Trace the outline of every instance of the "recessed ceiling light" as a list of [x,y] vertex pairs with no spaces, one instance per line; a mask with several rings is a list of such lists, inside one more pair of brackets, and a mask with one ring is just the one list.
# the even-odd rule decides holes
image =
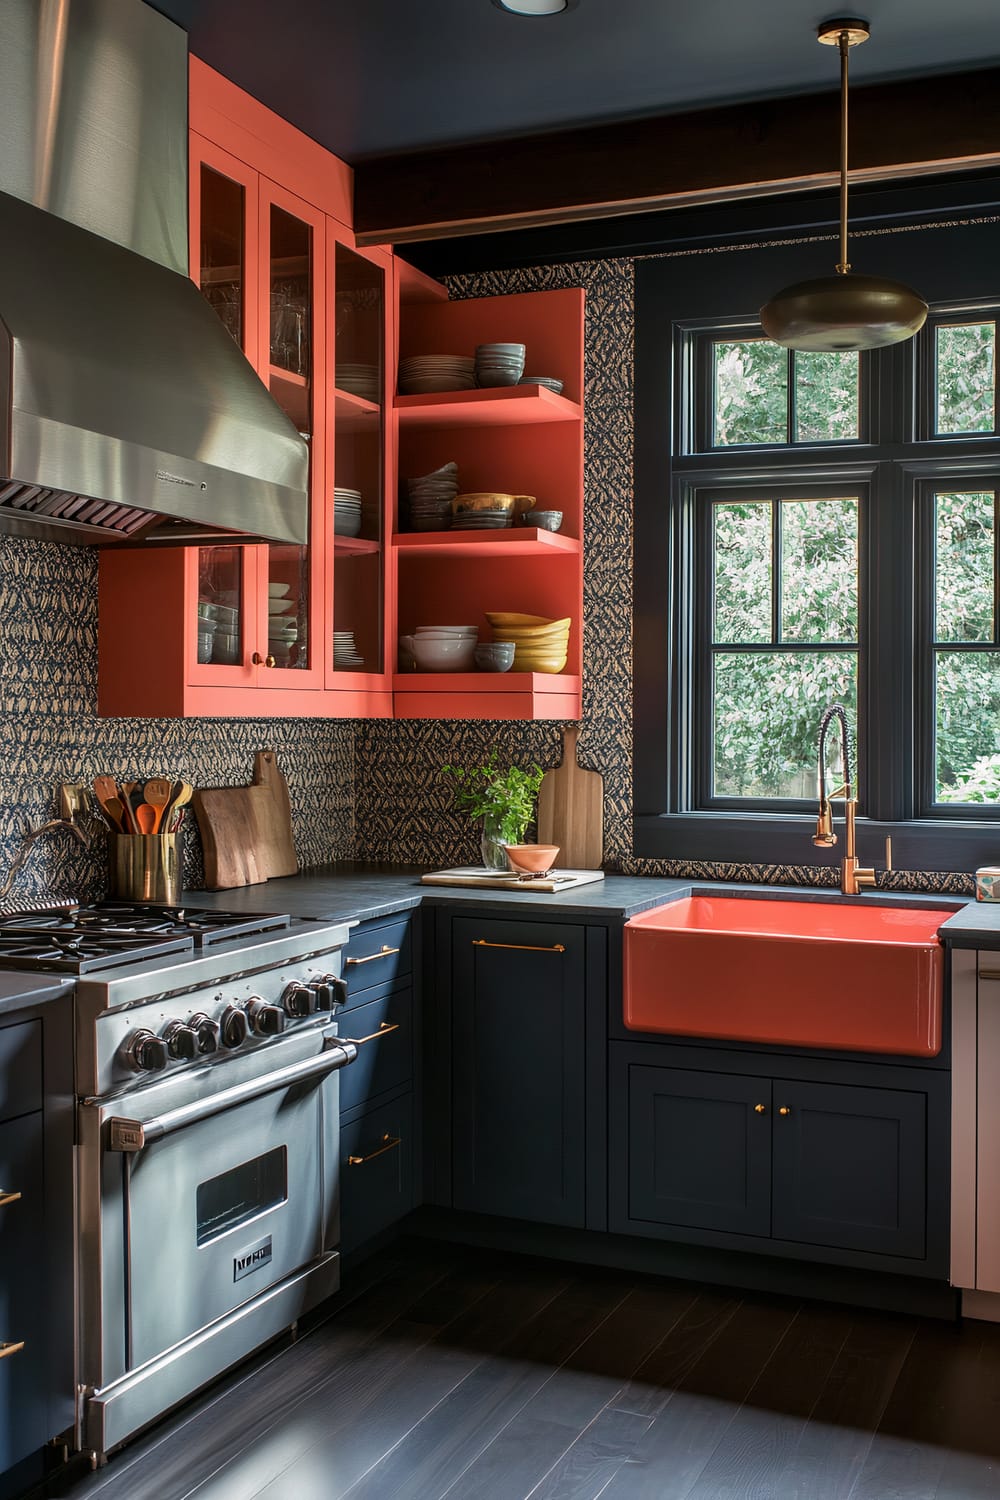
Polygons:
[[578,0],[493,0],[493,4],[500,9],[513,14],[528,16],[545,16],[557,14],[575,6]]

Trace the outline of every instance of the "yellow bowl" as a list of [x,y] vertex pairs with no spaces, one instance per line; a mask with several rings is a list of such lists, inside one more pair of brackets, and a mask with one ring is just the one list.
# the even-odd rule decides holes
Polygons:
[[568,654],[564,653],[548,656],[533,656],[525,657],[516,652],[513,667],[514,671],[522,671],[548,673],[552,674],[561,672],[566,664]]
[[544,642],[557,639],[569,639],[569,626],[559,625],[548,627],[519,627],[508,625],[501,627],[494,627],[495,630],[501,630],[505,637],[516,641],[535,642]]
[[485,612],[487,620],[494,626],[546,626],[558,623],[570,623],[553,621],[547,618],[521,613],[499,612]]

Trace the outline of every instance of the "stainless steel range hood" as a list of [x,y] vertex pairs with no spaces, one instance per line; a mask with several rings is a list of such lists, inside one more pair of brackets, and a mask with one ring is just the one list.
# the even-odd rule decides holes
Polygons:
[[187,275],[187,46],[185,33],[139,0],[5,0],[0,11],[0,95],[4,100],[0,178],[0,530],[67,542],[198,541],[234,534],[303,544],[308,538],[308,448]]

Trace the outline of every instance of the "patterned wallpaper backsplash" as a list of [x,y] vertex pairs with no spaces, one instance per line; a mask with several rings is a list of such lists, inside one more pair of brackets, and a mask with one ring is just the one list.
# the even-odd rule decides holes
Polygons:
[[[297,852],[304,866],[351,856],[353,844],[353,728],[350,722],[294,719],[105,719],[97,716],[97,553],[92,549],[0,536],[0,763],[3,767],[0,800],[0,885],[20,845],[23,826],[40,824],[55,815],[55,787],[62,781],[86,780],[103,771],[125,777],[166,773],[202,786],[247,784],[252,778],[254,750],[273,747],[290,786]],[[61,829],[40,839],[12,894],[98,897],[107,891],[108,848],[97,827],[86,849]],[[188,817],[185,839],[186,884],[200,884],[201,856],[195,820]]]
[[[478,832],[453,808],[450,790],[438,773],[443,762],[475,763],[495,744],[506,759],[548,767],[559,763],[559,724],[545,723],[264,719],[103,719],[97,716],[97,559],[94,550],[0,536],[0,885],[17,851],[23,828],[54,816],[56,784],[108,772],[121,776],[169,773],[201,785],[237,785],[251,780],[254,750],[273,747],[290,785],[297,853],[303,867],[345,858],[441,866],[478,860]],[[604,856],[608,867],[623,873],[834,886],[837,873],[829,866],[724,865],[636,859],[631,841],[632,447],[633,261],[617,260],[454,278],[450,284],[454,297],[583,285],[587,291],[586,362],[583,727],[579,745],[580,764],[603,772],[605,784]],[[108,850],[99,832],[85,849],[61,830],[39,840],[14,894],[99,896],[107,891]],[[974,894],[969,875],[898,872],[888,882],[895,888]],[[186,885],[201,884],[201,855],[194,819],[189,819],[185,851]]]

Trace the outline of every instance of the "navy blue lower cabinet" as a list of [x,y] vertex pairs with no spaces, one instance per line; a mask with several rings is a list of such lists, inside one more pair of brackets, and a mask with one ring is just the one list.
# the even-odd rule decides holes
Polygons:
[[8,1200],[0,1203],[0,1461],[0,1474],[45,1444],[53,1434],[50,1430],[45,1258],[46,1234],[43,1153],[43,1114],[39,1111],[0,1124],[0,1197]]
[[406,983],[398,987],[384,986],[364,992],[372,998],[341,1013],[338,1019],[338,1034],[361,1043],[356,1060],[340,1072],[339,1079],[341,1116],[374,1100],[379,1096],[410,1085],[413,1074],[414,1026],[412,986]]
[[777,1080],[773,1084],[775,1108],[772,1133],[773,1199],[772,1233],[774,1238],[919,1259],[925,1255],[926,1203],[926,1097],[922,1092]]
[[582,1227],[586,1224],[587,1032],[586,935],[583,927],[463,915],[451,921],[452,1049],[452,1140],[453,1202],[455,1208],[557,1225]]
[[413,1117],[412,1094],[408,1093],[400,1098],[365,1113],[351,1123],[342,1123],[340,1132],[341,1188],[341,1251],[348,1256],[404,1217],[414,1207],[413,1156]]
[[764,1052],[723,1047],[612,1042],[610,1078],[609,1224],[616,1232],[943,1279],[948,1273],[949,1077],[941,1069]]
[[756,1079],[651,1066],[631,1066],[628,1075],[628,1199],[630,1219],[766,1236],[771,1233],[770,1083]]

